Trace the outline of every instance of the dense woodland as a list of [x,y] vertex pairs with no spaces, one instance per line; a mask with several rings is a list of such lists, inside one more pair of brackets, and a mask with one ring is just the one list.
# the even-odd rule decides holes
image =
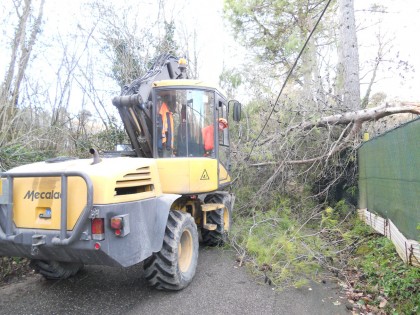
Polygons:
[[[399,58],[390,38],[381,33],[378,25],[365,25],[357,19],[353,0],[321,1],[225,0],[222,12],[226,30],[246,54],[246,62],[231,66],[227,61],[217,83],[234,99],[244,98],[241,123],[230,125],[234,184],[231,189],[236,193],[235,225],[230,237],[232,247],[237,251],[239,264],[249,266],[263,282],[280,287],[302,285],[310,278],[316,279],[327,271],[343,280],[351,297],[355,289],[351,276],[363,272],[348,262],[364,250],[360,245],[373,246],[368,240],[377,241],[370,231],[355,220],[355,210],[357,206],[357,148],[362,143],[364,134],[377,135],[406,121],[415,119],[420,112],[419,100],[402,97],[389,101],[385,91],[372,93],[383,69],[391,69],[396,80],[413,71],[410,61]],[[200,59],[205,47],[200,47],[195,28],[185,24],[182,15],[189,3],[180,1],[176,6],[169,0],[159,0],[146,20],[142,16],[142,1],[125,5],[96,0],[80,2],[80,16],[76,26],[67,34],[44,29],[49,18],[45,0],[15,0],[0,4],[2,37],[0,42],[4,67],[0,76],[0,169],[4,171],[15,166],[56,156],[87,156],[89,148],[94,147],[101,151],[113,149],[116,144],[127,141],[123,126],[110,101],[124,85],[143,74],[159,54],[167,52],[188,58],[190,78],[200,78],[200,66],[211,61]],[[379,290],[358,310],[363,311],[391,312],[402,302]],[[375,52],[373,59],[361,61],[357,37],[360,29],[376,27],[378,31],[372,41]],[[403,312],[413,310],[420,294],[418,288],[400,299],[411,302]],[[376,17],[388,14],[387,8],[379,3],[368,8],[369,14]],[[46,60],[50,61],[48,69],[38,67]],[[49,55],[53,47],[55,55]]]

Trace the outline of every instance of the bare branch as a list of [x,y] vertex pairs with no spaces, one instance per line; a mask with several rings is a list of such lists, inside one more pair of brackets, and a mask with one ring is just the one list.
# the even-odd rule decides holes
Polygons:
[[420,115],[420,102],[402,102],[397,104],[386,104],[371,108],[331,115],[329,116],[323,117],[316,121],[312,122],[303,122],[290,128],[291,130],[295,129],[300,128],[304,130],[308,130],[315,127],[326,127],[330,125],[343,125],[357,122],[362,123],[364,122],[378,120],[387,116],[404,113],[408,113]]

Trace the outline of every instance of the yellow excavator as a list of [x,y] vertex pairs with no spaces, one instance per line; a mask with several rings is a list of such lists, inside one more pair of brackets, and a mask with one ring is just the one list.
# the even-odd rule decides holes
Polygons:
[[128,267],[143,261],[145,278],[153,288],[166,290],[181,290],[193,280],[197,264],[199,242],[207,246],[216,246],[224,243],[232,222],[232,212],[235,198],[227,189],[231,182],[229,154],[229,117],[238,122],[241,115],[241,104],[234,100],[228,101],[221,90],[215,86],[202,81],[187,79],[186,60],[162,54],[145,75],[124,87],[120,96],[114,97],[112,103],[118,110],[131,143],[126,150],[99,155],[95,149],[91,149],[92,159],[60,157],[41,162],[20,166],[0,174],[0,256],[28,257],[34,269],[48,279],[64,279],[74,275],[86,264]]

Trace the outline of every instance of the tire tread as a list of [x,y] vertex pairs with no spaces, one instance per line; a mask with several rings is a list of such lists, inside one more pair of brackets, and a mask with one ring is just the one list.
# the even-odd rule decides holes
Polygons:
[[[176,210],[171,210],[169,214],[162,247],[160,252],[155,253],[144,262],[144,269],[145,277],[151,287],[160,290],[168,290],[170,291],[183,289],[185,287],[190,283],[194,275],[197,262],[198,248],[198,240],[197,229],[194,220],[190,214]],[[181,273],[178,266],[178,243],[183,231],[183,227],[189,228],[190,232],[194,234],[193,241],[195,248],[192,250],[197,253],[193,255],[192,268],[194,268],[192,276],[186,280]]]

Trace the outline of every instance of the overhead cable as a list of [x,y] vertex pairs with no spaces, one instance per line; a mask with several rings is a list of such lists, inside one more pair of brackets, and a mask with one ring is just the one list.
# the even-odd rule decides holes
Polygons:
[[285,80],[281,88],[279,93],[267,119],[266,120],[259,134],[255,140],[251,148],[251,150],[247,157],[245,159],[246,162],[250,157],[257,142],[264,130],[268,123],[268,122],[272,115],[283,91],[286,85],[288,80],[293,72],[308,43],[315,31],[323,16],[326,11],[332,0],[328,0],[328,1],[320,15],[316,23],[310,33],[304,44],[297,57],[293,65],[289,71]]

